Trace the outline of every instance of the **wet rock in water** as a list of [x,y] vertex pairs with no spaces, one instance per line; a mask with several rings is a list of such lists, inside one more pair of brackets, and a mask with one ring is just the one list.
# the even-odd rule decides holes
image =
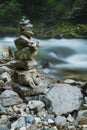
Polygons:
[[42,101],[34,100],[30,100],[32,101],[29,101],[28,105],[31,110],[35,110],[35,108],[38,112],[39,111],[46,106],[45,105]]
[[50,100],[52,108],[52,110],[56,115],[60,115],[65,114],[69,112],[71,112],[75,110],[78,110],[80,108],[82,101],[83,96],[81,92],[80,88],[76,87],[77,86],[73,86],[66,84],[54,84],[52,89],[47,93],[46,97],[49,101]]
[[87,123],[87,110],[80,110],[78,113],[77,120],[79,125],[86,125]]
[[66,123],[66,118],[63,116],[58,116],[55,118],[55,122],[56,126],[65,126],[67,122]]
[[0,44],[0,60],[9,59],[13,56],[12,55],[11,50],[9,46]]
[[23,101],[18,95],[17,93],[11,90],[5,90],[5,91],[1,93],[0,97],[1,103],[3,106],[9,106],[17,104],[24,102]]

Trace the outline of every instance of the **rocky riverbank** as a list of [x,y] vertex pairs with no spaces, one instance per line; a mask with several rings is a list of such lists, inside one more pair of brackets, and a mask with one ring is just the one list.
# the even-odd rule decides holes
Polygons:
[[39,73],[38,74],[36,61],[32,58],[36,55],[37,49],[40,45],[39,43],[35,44],[32,40],[31,42],[31,37],[33,33],[31,29],[32,25],[31,25],[29,20],[22,19],[20,23],[20,34],[19,38],[15,40],[15,44],[17,49],[15,53],[12,56],[10,48],[7,46],[0,45],[0,130],[86,130],[87,128],[87,82],[80,81],[76,81],[71,79],[67,79],[63,81],[56,80],[54,79],[48,78],[44,75]]
[[[34,81],[34,85],[35,85],[33,89],[31,87],[19,84],[20,83],[14,83],[12,78],[14,73],[16,71],[10,68],[12,64],[13,61],[11,59],[8,63],[8,60],[13,58],[14,57],[11,58],[10,48],[2,45],[1,47],[0,45],[0,51],[2,50],[3,58],[1,54],[0,57],[1,61],[0,66],[0,130],[86,130],[87,128],[87,82],[71,80],[72,79],[67,79],[64,81],[59,81],[54,79],[50,79],[48,78],[44,75],[38,73],[39,77],[36,81],[30,77],[29,78],[29,82],[30,82]],[[21,83],[23,83],[24,78],[21,78],[21,74],[19,78]],[[40,81],[41,84],[38,86],[35,84],[39,84]]]

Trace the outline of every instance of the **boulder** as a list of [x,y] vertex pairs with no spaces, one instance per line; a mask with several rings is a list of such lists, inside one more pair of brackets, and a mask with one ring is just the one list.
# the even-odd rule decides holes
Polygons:
[[9,59],[13,56],[12,55],[11,50],[9,46],[0,44],[0,60]]
[[20,50],[15,51],[15,53],[14,54],[16,59],[25,60],[33,59],[31,58],[37,54],[37,50],[36,47],[32,46],[29,47],[26,47]]
[[80,88],[76,87],[77,86],[73,86],[66,84],[54,84],[51,86],[53,86],[51,90],[46,94],[46,98],[49,100],[50,100],[52,108],[52,111],[57,115],[68,114],[66,113],[71,112],[75,110],[78,110],[80,107],[83,96],[81,92]]
[[1,103],[3,106],[9,106],[19,104],[23,102],[23,100],[19,97],[17,93],[11,90],[5,90],[5,91],[1,93],[0,97]]

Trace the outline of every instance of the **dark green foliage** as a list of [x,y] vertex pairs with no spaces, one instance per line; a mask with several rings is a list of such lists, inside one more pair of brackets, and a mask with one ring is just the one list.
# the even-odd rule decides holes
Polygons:
[[[43,27],[42,30],[40,30],[43,36],[43,34],[44,30],[53,26],[58,25],[61,23],[61,25],[67,21],[70,22],[77,24],[81,23],[87,23],[87,0],[0,0],[0,25],[3,26],[10,27],[8,26],[14,27],[18,24],[22,16],[26,16],[28,18],[32,21],[35,26],[36,23],[36,27],[38,25]],[[47,34],[45,35],[50,35],[48,34]],[[34,32],[36,31],[35,29]]]
[[18,21],[20,19],[22,12],[21,14],[22,10],[22,6],[15,0],[9,0],[11,1],[7,0],[4,0],[6,1],[2,0],[5,2],[0,2],[0,24],[6,26],[13,26],[17,25]]

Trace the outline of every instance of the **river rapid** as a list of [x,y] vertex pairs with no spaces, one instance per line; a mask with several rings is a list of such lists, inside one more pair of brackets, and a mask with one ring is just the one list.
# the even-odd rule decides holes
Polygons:
[[[38,49],[38,54],[36,58],[37,60],[38,58],[38,66],[39,64],[38,71],[42,73],[43,73],[49,77],[50,77],[63,80],[67,78],[67,79],[69,78],[70,79],[71,78],[79,80],[87,80],[87,39],[49,39],[45,40],[35,39],[36,38],[32,39],[36,42],[38,40],[39,40],[42,46],[42,47]],[[15,50],[14,39],[17,37],[3,37],[5,38],[0,38],[0,44],[9,45],[13,51],[13,47]],[[44,67],[39,67],[42,65]]]

